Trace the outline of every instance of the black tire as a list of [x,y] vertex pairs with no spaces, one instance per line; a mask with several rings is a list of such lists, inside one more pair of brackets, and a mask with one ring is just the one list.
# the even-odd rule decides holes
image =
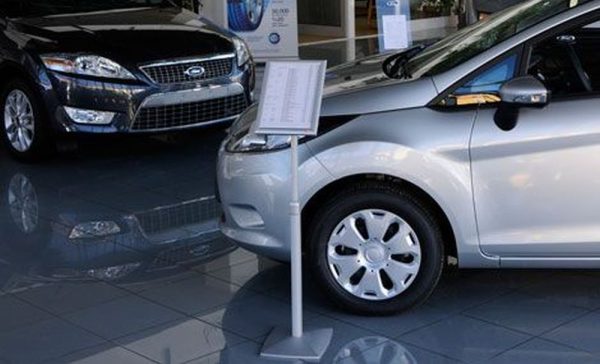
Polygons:
[[[393,185],[375,182],[366,182],[344,189],[331,198],[320,210],[309,223],[310,229],[308,233],[309,255],[313,273],[327,297],[344,310],[357,314],[379,316],[400,313],[422,303],[431,295],[438,283],[443,271],[445,257],[442,231],[435,218],[429,211],[427,206],[409,193]],[[395,214],[411,226],[418,239],[421,251],[420,266],[415,278],[405,291],[394,297],[383,300],[370,300],[355,296],[340,285],[331,272],[328,263],[328,242],[334,230],[342,220],[354,213],[368,209],[384,210]]]
[[[29,84],[21,79],[13,79],[6,83],[2,89],[0,95],[0,138],[10,154],[18,160],[24,162],[36,162],[48,157],[52,149],[52,140],[51,133],[44,108],[39,96]],[[31,145],[26,151],[20,151],[13,146],[9,140],[7,128],[5,126],[5,114],[6,102],[9,95],[13,90],[18,90],[22,92],[27,96],[32,108],[34,118],[33,122],[35,131]]]
[[267,0],[258,0],[262,2],[262,6],[257,17],[253,19],[248,15],[253,12],[243,0],[228,0],[228,12],[229,26],[231,30],[239,32],[246,32],[255,31],[261,24],[264,14],[265,8],[267,5]]

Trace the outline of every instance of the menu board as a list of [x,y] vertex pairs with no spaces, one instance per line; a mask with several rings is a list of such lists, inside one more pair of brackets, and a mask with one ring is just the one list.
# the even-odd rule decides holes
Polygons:
[[277,61],[267,63],[259,107],[258,118],[255,127],[255,133],[260,134],[283,135],[317,135],[318,126],[326,69],[326,61],[297,61],[289,62]]

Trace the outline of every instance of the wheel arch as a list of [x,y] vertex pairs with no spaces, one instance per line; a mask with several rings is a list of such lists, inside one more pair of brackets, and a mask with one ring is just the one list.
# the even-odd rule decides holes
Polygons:
[[[418,186],[404,179],[385,174],[356,174],[341,178],[330,183],[321,189],[308,200],[302,211],[303,232],[305,237],[312,222],[312,218],[321,204],[325,202],[334,192],[349,186],[363,182],[372,181],[393,185],[409,192],[421,201],[426,204],[441,225],[444,241],[446,255],[457,258],[457,260],[459,255],[456,234],[447,214],[439,203],[428,193]],[[306,250],[306,245],[303,246]]]

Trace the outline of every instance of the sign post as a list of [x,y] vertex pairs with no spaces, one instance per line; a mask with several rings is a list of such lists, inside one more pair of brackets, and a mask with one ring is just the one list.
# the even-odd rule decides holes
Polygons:
[[266,358],[315,361],[319,361],[329,346],[333,333],[333,329],[304,330],[303,323],[301,225],[301,213],[299,193],[299,178],[298,174],[299,162],[298,149],[299,137],[317,134],[326,67],[326,62],[314,61],[297,61],[293,62],[268,62],[260,102],[257,123],[254,127],[254,133],[261,135],[281,135],[290,137],[291,149],[291,190],[289,210],[290,219],[292,316],[292,327],[276,327],[267,338],[261,352],[261,356]]

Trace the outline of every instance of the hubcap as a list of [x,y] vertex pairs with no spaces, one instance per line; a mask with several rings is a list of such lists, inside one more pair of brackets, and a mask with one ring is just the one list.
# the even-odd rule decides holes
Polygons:
[[419,271],[421,260],[421,248],[417,237],[411,226],[398,216],[388,211],[372,209],[359,211],[345,218],[335,229],[328,242],[328,262],[331,273],[338,283],[348,292],[357,297],[370,300],[384,300],[392,298],[404,292],[414,281]]
[[34,186],[27,177],[21,174],[15,174],[12,178],[9,184],[8,193],[8,202],[12,219],[13,221],[20,230],[25,233],[31,233],[35,231],[38,225],[39,215],[38,198]]
[[248,13],[248,18],[253,24],[257,24],[259,22],[263,9],[263,0],[246,0],[246,6]]
[[35,130],[33,110],[30,100],[25,93],[19,90],[13,90],[7,96],[4,107],[4,120],[6,136],[14,149],[20,152],[25,152],[30,149],[34,139],[35,134]]

